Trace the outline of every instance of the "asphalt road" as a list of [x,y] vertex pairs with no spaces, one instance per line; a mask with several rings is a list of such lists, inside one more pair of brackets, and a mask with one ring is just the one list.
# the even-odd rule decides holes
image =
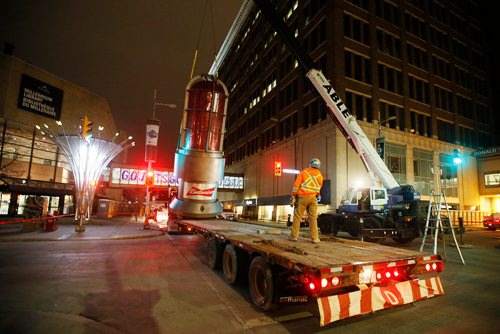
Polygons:
[[[7,333],[299,333],[469,333],[497,333],[500,326],[500,288],[497,280],[500,275],[500,233],[480,229],[466,233],[462,250],[466,264],[462,265],[455,248],[446,245],[447,260],[441,277],[445,295],[416,303],[338,322],[321,328],[315,316],[315,305],[290,305],[273,312],[262,313],[253,306],[246,288],[235,288],[225,283],[220,272],[214,272],[206,266],[205,241],[199,237],[190,235],[155,235],[149,238],[132,238],[108,240],[9,241],[0,240],[0,332]],[[417,241],[404,247],[416,249],[421,245]]]

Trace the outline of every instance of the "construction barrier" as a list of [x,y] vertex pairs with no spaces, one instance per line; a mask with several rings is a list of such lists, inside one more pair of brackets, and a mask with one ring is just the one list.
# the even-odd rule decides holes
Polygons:
[[359,286],[360,290],[340,295],[321,297],[317,298],[320,316],[320,326],[326,325],[335,321],[363,314],[371,313],[379,310],[386,309],[434,297],[444,293],[439,277],[435,277],[423,280],[413,280],[400,282],[390,286],[370,287],[363,285]]

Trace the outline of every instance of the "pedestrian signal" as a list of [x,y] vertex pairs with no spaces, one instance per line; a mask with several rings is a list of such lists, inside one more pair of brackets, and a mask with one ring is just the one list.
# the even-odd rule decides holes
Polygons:
[[282,165],[280,161],[275,161],[274,175],[277,176],[281,176],[282,174]]

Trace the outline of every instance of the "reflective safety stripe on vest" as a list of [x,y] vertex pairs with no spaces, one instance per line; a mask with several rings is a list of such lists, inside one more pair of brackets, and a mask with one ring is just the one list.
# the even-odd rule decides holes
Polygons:
[[302,183],[300,187],[305,190],[312,193],[319,193],[321,187],[316,177],[316,176],[311,175],[307,170],[303,170],[308,176]]

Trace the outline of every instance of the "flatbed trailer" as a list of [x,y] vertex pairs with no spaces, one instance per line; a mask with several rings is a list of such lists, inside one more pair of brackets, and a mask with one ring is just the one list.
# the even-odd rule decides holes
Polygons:
[[169,223],[183,230],[198,234],[208,239],[208,266],[214,270],[222,267],[224,279],[230,284],[248,284],[253,303],[259,308],[265,311],[275,308],[280,304],[316,302],[319,309],[320,326],[323,326],[338,320],[410,303],[444,294],[439,275],[443,268],[443,263],[440,255],[433,255],[366,242],[332,237],[322,237],[320,244],[313,244],[309,238],[300,237],[297,242],[288,239],[289,232],[283,229],[255,224],[212,219],[175,219]]

